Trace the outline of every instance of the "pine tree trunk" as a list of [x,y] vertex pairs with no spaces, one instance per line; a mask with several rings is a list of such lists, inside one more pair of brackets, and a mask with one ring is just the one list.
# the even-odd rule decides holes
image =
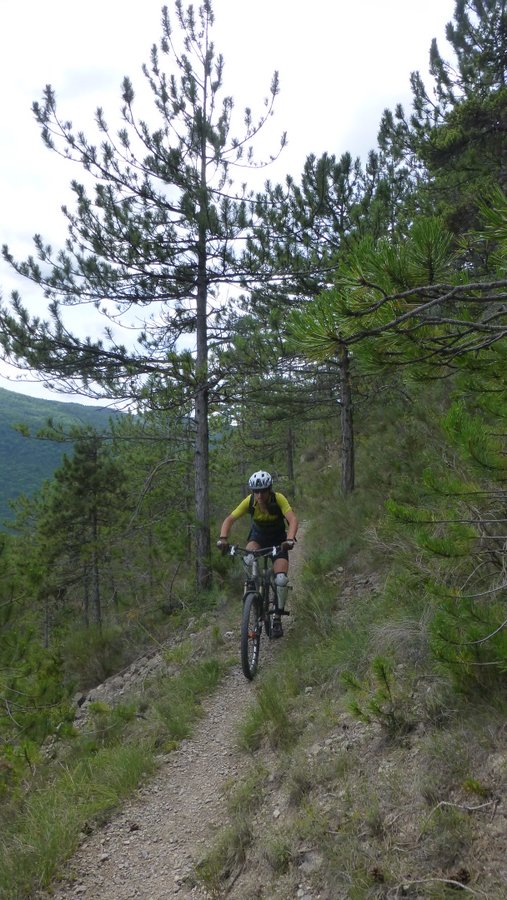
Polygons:
[[84,624],[87,629],[90,623],[89,616],[89,587],[88,568],[85,562],[83,564],[82,580],[83,584],[83,614]]
[[98,555],[98,526],[96,514],[93,514],[92,529],[93,539],[92,562],[93,605],[94,615],[94,619],[100,630],[102,623],[99,566]]
[[354,447],[352,393],[350,379],[350,366],[347,348],[343,346],[340,350],[340,380],[341,402],[341,431],[342,435],[341,450],[341,489],[343,494],[347,495],[353,491],[355,480]]
[[[184,487],[185,485],[184,503],[187,525],[185,540],[186,561],[189,568],[193,563],[194,554],[193,533],[193,521],[192,506],[195,490],[193,482],[195,479],[195,468],[194,461],[185,456],[186,461],[185,464]],[[190,446],[193,438],[195,448],[195,433],[190,419],[187,419],[185,435],[186,443]]]
[[[196,577],[198,590],[207,590],[211,588],[212,581],[211,558],[211,546],[209,520],[209,449],[208,350],[207,313],[207,236],[206,227],[207,215],[206,204],[202,201],[200,216],[198,251],[198,269],[196,319],[196,374],[195,419],[196,428],[195,445],[195,503],[196,525]],[[204,196],[206,175],[205,164],[206,160],[205,137],[203,136],[201,183]]]
[[292,492],[294,495],[294,443],[295,445],[294,435],[291,427],[289,425],[287,439],[287,473]]
[[196,575],[198,588],[205,590],[211,588],[211,548],[209,522],[209,491],[208,487],[209,471],[208,422],[208,393],[206,385],[201,384],[198,388],[195,403],[196,432],[195,445],[195,503],[196,525]]

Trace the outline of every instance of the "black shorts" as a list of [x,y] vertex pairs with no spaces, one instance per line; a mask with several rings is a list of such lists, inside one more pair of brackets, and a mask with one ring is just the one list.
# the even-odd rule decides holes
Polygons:
[[[254,541],[263,549],[269,547],[278,546],[287,539],[287,533],[283,530],[274,532],[262,529],[254,525],[253,525],[247,540]],[[284,559],[288,560],[289,556],[287,550],[280,550],[273,559]]]

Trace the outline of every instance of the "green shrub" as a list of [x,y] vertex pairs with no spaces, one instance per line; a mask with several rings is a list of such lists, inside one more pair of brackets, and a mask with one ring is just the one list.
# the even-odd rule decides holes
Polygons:
[[372,661],[370,677],[361,681],[349,672],[342,673],[342,682],[354,695],[348,705],[352,714],[359,719],[367,723],[377,722],[391,739],[401,738],[413,728],[414,722],[412,715],[412,703],[404,689],[397,686],[393,674],[392,661],[382,657],[377,657]]
[[66,676],[68,680],[78,685],[82,691],[95,686],[122,669],[128,661],[124,635],[119,627],[108,626],[101,629],[97,627],[77,628],[68,633],[62,645],[62,651]]
[[505,618],[505,605],[499,602],[479,603],[472,599],[456,597],[445,601],[433,619],[431,630],[431,648],[442,670],[447,671],[451,676],[455,689],[466,695],[487,696],[490,700],[495,693],[502,699],[507,683],[507,630],[503,625]]

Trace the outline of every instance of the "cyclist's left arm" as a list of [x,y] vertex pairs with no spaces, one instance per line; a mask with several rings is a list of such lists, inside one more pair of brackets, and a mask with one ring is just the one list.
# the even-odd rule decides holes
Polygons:
[[287,540],[295,540],[298,529],[298,521],[296,515],[292,509],[288,500],[283,494],[276,492],[275,497],[278,505],[288,524],[287,533]]
[[288,510],[285,514],[288,523],[287,534],[287,540],[295,540],[298,528],[298,522],[297,518],[295,514],[292,510]]

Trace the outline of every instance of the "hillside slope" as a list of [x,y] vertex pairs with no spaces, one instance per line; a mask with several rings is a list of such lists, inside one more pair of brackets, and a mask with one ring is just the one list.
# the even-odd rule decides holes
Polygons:
[[[39,440],[34,435],[52,418],[55,423],[66,426],[91,425],[101,431],[107,429],[111,415],[119,415],[106,408],[34,398],[0,388],[0,470],[3,474],[0,489],[0,525],[12,515],[9,502],[21,495],[31,495],[38,490],[44,481],[49,478],[61,462],[64,453],[69,451],[69,445]],[[21,424],[33,436],[27,437],[15,430]]]
[[253,702],[254,693],[237,666],[225,677],[217,694],[206,702],[205,715],[191,739],[183,741],[179,749],[165,756],[161,755],[159,772],[104,827],[86,837],[68,867],[64,884],[55,887],[50,896],[56,900],[82,895],[91,900],[126,900],[133,897],[162,898],[178,897],[205,900],[207,891],[192,884],[194,867],[211,844],[226,815],[224,792],[227,783],[240,777],[244,759],[236,745],[236,730],[249,703]]
[[[507,830],[505,729],[492,716],[482,734],[473,733],[483,724],[475,718],[452,729],[442,723],[435,729],[423,721],[401,741],[388,740],[379,722],[359,722],[344,709],[338,685],[307,683],[290,715],[297,725],[290,741],[264,739],[252,753],[239,750],[238,740],[255,705],[267,705],[270,678],[287,672],[282,660],[293,651],[293,624],[283,641],[263,647],[262,668],[256,683],[246,683],[237,665],[224,679],[215,695],[205,701],[202,719],[193,735],[171,754],[160,753],[160,770],[106,825],[91,829],[67,867],[63,882],[36,900],[70,900],[82,896],[94,900],[151,900],[228,898],[234,900],[366,900],[370,898],[441,899],[454,896],[457,888],[475,897],[504,900],[507,884],[504,848]],[[342,599],[340,614],[345,630],[350,611],[360,598],[375,593],[378,577],[348,570],[336,574]],[[293,576],[297,593],[293,605],[295,625],[302,624],[305,600],[295,566]],[[239,642],[239,617],[226,634],[228,650]],[[110,703],[114,689],[124,692],[118,680],[98,692]],[[440,759],[429,748],[433,740],[440,749]]]

